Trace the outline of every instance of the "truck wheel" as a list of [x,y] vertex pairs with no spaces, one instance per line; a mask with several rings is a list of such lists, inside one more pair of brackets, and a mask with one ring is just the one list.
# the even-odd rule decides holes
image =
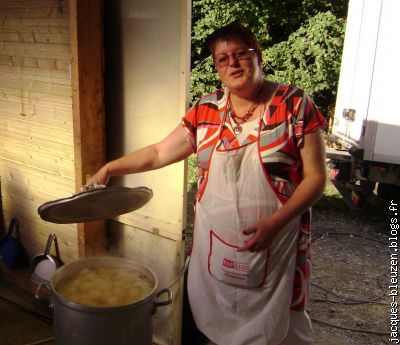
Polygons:
[[357,186],[353,186],[351,194],[351,201],[353,205],[359,208],[360,208],[364,207],[368,199],[372,194],[374,189],[375,189],[375,182],[361,180],[359,185]]
[[398,199],[398,198],[400,194],[400,186],[384,183],[379,183],[378,186],[377,191],[377,195],[383,199],[387,201]]
[[372,194],[375,188],[376,183],[374,182],[361,180],[360,182],[360,186],[361,192],[366,198],[369,198]]
[[358,208],[362,208],[365,204],[366,200],[365,196],[361,193],[355,190],[352,190],[351,193],[351,201],[352,205]]

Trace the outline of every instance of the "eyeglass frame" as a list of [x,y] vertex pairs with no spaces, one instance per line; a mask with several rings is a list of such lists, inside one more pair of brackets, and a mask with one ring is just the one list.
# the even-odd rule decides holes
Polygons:
[[[214,63],[217,67],[223,68],[229,65],[230,57],[234,57],[237,60],[244,60],[250,58],[250,54],[251,52],[255,52],[258,50],[254,48],[249,48],[245,47],[247,48],[241,48],[231,53],[227,54],[220,54],[227,58],[226,63],[221,64],[216,61],[217,56],[213,57]],[[238,52],[242,51],[243,50],[247,50],[246,54],[243,56],[237,56]]]

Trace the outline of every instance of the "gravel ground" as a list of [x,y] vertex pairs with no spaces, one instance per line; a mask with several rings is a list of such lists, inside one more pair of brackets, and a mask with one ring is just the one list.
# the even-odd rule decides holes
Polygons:
[[[390,251],[388,239],[390,220],[390,213],[387,203],[376,197],[370,199],[364,210],[351,211],[341,198],[333,197],[323,197],[314,208],[313,229],[313,275],[311,289],[311,300],[308,309],[314,324],[317,345],[331,345],[335,344],[352,345],[374,345],[389,344],[390,312],[390,300],[388,293],[390,274]],[[333,189],[331,185],[327,187]]]
[[[390,228],[391,216],[387,203],[373,196],[363,210],[351,210],[329,182],[325,194],[313,209],[313,272],[308,312],[313,321],[316,341],[316,345],[377,345],[393,343],[389,340],[390,318],[390,299],[388,295],[390,276],[390,251],[388,239]],[[184,345],[211,345],[210,341],[196,333],[188,315],[184,328]],[[189,205],[188,249],[190,246],[192,212]],[[186,304],[185,314],[190,314]],[[193,192],[188,199],[193,200]]]

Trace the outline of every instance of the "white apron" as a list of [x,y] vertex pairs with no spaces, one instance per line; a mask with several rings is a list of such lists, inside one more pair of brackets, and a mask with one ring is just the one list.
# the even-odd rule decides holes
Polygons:
[[296,256],[296,249],[300,218],[296,219],[279,231],[269,250],[255,253],[247,252],[237,252],[237,247],[242,246],[247,236],[242,233],[244,228],[273,213],[282,206],[271,186],[261,162],[257,140],[239,148],[227,151],[221,150],[221,140],[215,146],[210,163],[207,184],[203,195],[196,205],[196,212],[194,237],[188,276],[188,292],[190,304],[197,327],[211,340],[219,345],[278,345],[283,342],[288,333]]

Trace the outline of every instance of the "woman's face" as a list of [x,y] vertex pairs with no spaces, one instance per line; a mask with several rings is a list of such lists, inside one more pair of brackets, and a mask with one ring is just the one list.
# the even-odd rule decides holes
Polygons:
[[[216,67],[221,79],[222,83],[234,92],[239,92],[253,87],[259,83],[260,79],[262,80],[261,61],[261,57],[257,51],[248,51],[248,49],[253,47],[247,47],[243,42],[239,40],[224,41],[218,40],[213,47],[213,56]],[[221,66],[220,61],[225,61],[226,66]],[[235,56],[233,53],[240,52]],[[239,56],[245,56],[240,59]],[[248,52],[247,55],[243,53]]]

